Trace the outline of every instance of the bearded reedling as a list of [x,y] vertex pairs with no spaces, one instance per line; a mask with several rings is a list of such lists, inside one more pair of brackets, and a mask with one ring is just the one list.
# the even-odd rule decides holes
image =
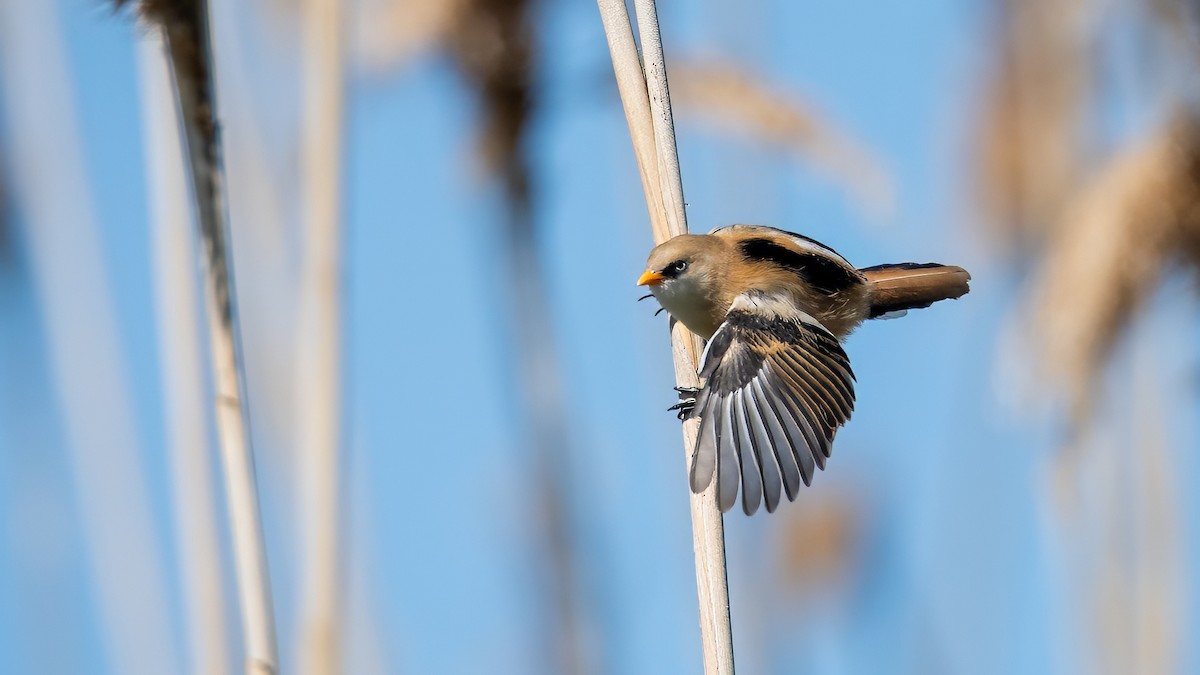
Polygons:
[[699,367],[705,386],[677,406],[681,419],[699,417],[701,421],[690,469],[691,490],[700,493],[716,478],[720,509],[727,512],[736,502],[740,483],[744,513],[752,515],[765,498],[767,512],[774,512],[783,494],[794,501],[801,481],[809,486],[816,468],[824,468],[836,430],[848,421],[854,405],[854,376],[840,342],[866,319],[899,317],[911,310],[967,294],[970,275],[958,266],[904,263],[857,269],[833,250],[807,237],[769,227],[735,224],[704,235],[680,235],[654,248],[637,285],[647,286],[663,308],[693,332],[709,341]]

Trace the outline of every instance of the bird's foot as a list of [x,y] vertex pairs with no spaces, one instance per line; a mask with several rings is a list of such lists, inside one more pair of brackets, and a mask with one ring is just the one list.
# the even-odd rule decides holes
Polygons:
[[680,396],[680,401],[667,409],[671,411],[677,411],[677,418],[682,421],[688,418],[694,410],[697,400],[696,395],[701,389],[693,387],[674,387]]

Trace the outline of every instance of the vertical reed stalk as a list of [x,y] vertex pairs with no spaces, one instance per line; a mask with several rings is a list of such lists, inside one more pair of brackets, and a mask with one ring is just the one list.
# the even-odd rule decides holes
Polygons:
[[190,239],[191,222],[187,178],[177,123],[170,76],[162,55],[165,48],[160,30],[151,30],[139,43],[145,134],[145,148],[151,220],[164,411],[177,548],[181,572],[184,631],[188,644],[188,671],[196,675],[229,673],[229,647],[215,487],[209,460],[210,440],[204,402],[205,390],[194,251]]
[[306,0],[302,6],[302,163],[303,263],[301,267],[296,371],[297,447],[299,455],[300,623],[297,664],[299,672],[309,675],[332,675],[340,670],[341,554],[342,549],[340,495],[341,394],[340,357],[341,148],[343,113],[342,11],[337,0]]
[[168,585],[163,572],[162,549],[151,518],[154,506],[147,489],[138,431],[100,229],[86,175],[87,167],[58,2],[0,2],[0,98],[5,108],[0,120],[6,128],[14,200],[18,203],[33,285],[41,315],[64,445],[87,561],[87,586],[94,594],[97,626],[110,671],[136,675],[174,672],[179,656],[170,622]]
[[[642,178],[656,244],[688,232],[662,45],[654,0],[635,0],[644,63],[639,60],[624,0],[598,0],[618,84]],[[716,480],[702,494],[691,494],[693,537],[705,672],[709,675],[734,673],[734,667],[722,515],[716,501]],[[678,387],[694,387],[699,385],[696,366],[699,349],[697,338],[674,320],[671,327],[673,357]],[[698,420],[689,420],[683,424],[685,455],[688,459],[695,444]]]
[[232,257],[229,248],[229,228],[220,141],[216,119],[216,93],[207,0],[143,0],[142,13],[164,29],[190,171],[201,239],[205,302],[215,390],[214,405],[224,471],[245,645],[246,671],[257,675],[278,672],[274,617],[244,390]]

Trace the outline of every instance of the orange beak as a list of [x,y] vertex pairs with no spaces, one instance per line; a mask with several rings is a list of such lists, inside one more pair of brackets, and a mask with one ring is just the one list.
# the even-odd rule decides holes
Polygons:
[[642,286],[653,286],[661,284],[665,279],[666,277],[660,273],[647,270],[637,279],[637,285]]

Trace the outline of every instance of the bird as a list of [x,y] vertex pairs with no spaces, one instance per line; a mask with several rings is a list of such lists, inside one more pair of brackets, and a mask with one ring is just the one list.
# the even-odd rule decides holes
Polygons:
[[717,228],[707,234],[679,234],[652,249],[645,272],[637,279],[671,316],[707,342],[699,365],[700,390],[678,389],[682,396],[695,395],[676,406],[682,419],[700,418],[689,470],[690,489],[698,495],[715,480],[719,508],[726,513],[736,505],[740,491],[743,512],[752,516],[764,502],[767,512],[774,512],[784,496],[794,502],[802,484],[810,485],[816,469],[824,470],[836,431],[850,419],[855,401],[855,376],[841,342],[866,320],[892,318],[945,299],[956,299],[969,292],[970,274],[961,267],[931,263],[899,263],[857,268],[831,248],[805,235],[765,226],[740,224]]

